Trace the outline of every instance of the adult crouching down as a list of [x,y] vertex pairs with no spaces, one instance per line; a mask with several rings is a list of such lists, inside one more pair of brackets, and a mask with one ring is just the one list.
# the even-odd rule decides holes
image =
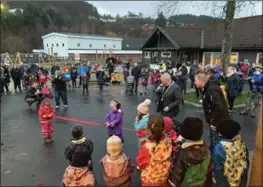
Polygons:
[[61,98],[63,103],[66,109],[68,107],[67,94],[66,80],[65,80],[63,75],[60,73],[59,73],[52,82],[54,86],[55,92],[55,96],[56,108],[59,108],[60,104],[60,98]]
[[157,112],[162,112],[160,113],[164,116],[167,116],[171,118],[175,118],[178,114],[180,110],[180,106],[182,99],[181,91],[178,85],[173,81],[172,80],[170,74],[166,73],[165,73],[161,76],[161,80],[162,84],[158,89],[157,91],[161,93],[161,97],[159,103],[158,101],[158,105]]

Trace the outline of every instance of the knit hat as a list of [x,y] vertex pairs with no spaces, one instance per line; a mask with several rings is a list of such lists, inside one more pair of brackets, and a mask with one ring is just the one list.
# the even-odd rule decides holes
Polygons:
[[79,148],[76,148],[72,156],[72,160],[71,165],[75,167],[83,167],[88,166],[90,158],[90,151],[89,153],[88,149],[81,147],[77,147]]
[[107,151],[109,155],[115,157],[119,156],[122,152],[122,141],[118,136],[112,135],[114,136],[109,137],[107,141]]
[[72,137],[76,140],[80,140],[78,139],[82,138],[83,134],[83,127],[80,125],[74,125],[72,128]]
[[243,62],[247,64],[249,63],[249,60],[247,59],[246,58]]
[[238,134],[241,129],[241,127],[239,123],[235,121],[230,119],[225,119],[227,120],[222,120],[221,122],[217,124],[217,132],[221,134],[223,138],[232,139],[237,135],[238,135]]
[[140,113],[145,114],[147,114],[149,110],[149,105],[151,104],[151,100],[147,99],[146,100],[138,105],[137,109]]
[[190,117],[188,117],[184,119],[184,121],[180,124],[180,128],[181,136],[185,139],[186,139],[194,141],[200,140],[202,136],[203,132],[203,125],[202,121],[198,118]]
[[255,68],[259,68],[262,69],[262,65],[258,63],[259,64],[256,64]]
[[45,98],[42,102],[41,104],[51,106],[52,104],[50,98]]

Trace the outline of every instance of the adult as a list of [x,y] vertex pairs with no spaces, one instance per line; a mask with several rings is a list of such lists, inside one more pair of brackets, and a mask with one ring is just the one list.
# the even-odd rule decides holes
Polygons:
[[87,70],[83,63],[81,63],[77,71],[79,76],[79,87],[81,87],[82,82],[82,78],[85,73],[86,75],[86,70]]
[[102,67],[100,66],[99,66],[97,71],[96,74],[97,83],[99,86],[100,93],[104,92],[103,91],[103,87],[105,83],[105,73]]
[[210,141],[210,150],[213,152],[214,145],[218,142],[218,136],[216,132],[216,127],[219,122],[224,119],[228,119],[229,117],[227,102],[226,101],[223,93],[220,87],[220,82],[217,80],[212,80],[208,78],[210,77],[203,73],[200,73],[195,76],[195,83],[198,88],[202,89],[202,95],[204,115],[205,115],[206,121],[210,126],[210,137],[209,135]]
[[55,64],[52,64],[51,71],[51,75],[54,76],[55,76],[56,71],[59,71],[60,69],[60,68],[57,63],[53,63]]
[[238,90],[240,83],[240,79],[238,75],[236,74],[235,69],[233,66],[229,66],[227,70],[226,80],[227,84],[227,98],[229,106],[229,111],[230,113],[233,112],[233,108],[236,97],[239,95]]
[[195,78],[196,72],[197,74],[197,69],[198,69],[196,61],[194,59],[194,61],[190,68],[189,74],[189,78],[191,82],[191,88],[195,87],[194,86]]
[[11,93],[9,89],[10,79],[11,78],[10,73],[8,67],[8,65],[6,64],[4,64],[3,69],[3,73],[4,85],[5,91],[7,94]]
[[161,96],[160,100],[158,104],[158,112],[161,112],[162,115],[165,116],[172,118],[175,118],[178,114],[180,110],[180,106],[182,99],[181,91],[178,85],[173,81],[172,81],[171,77],[169,73],[164,73],[161,77],[161,82],[162,84],[158,90],[160,93],[161,91]]
[[60,104],[60,98],[61,98],[63,103],[66,109],[68,107],[67,92],[66,80],[64,78],[63,74],[59,73],[57,77],[55,77],[55,79],[51,82],[54,84],[55,96],[56,108],[59,108]]
[[25,73],[25,68],[23,62],[21,62],[19,68],[21,75],[21,83],[23,88],[25,89],[25,75],[24,77]]
[[16,93],[17,91],[17,87],[19,90],[20,93],[22,91],[21,86],[21,74],[20,69],[16,66],[18,65],[14,65],[14,66],[11,71],[11,76],[14,83],[14,89]]
[[141,70],[140,68],[139,68],[137,63],[134,63],[134,67],[132,69],[131,74],[134,78],[135,82],[134,89],[136,95],[138,91],[138,86]]
[[241,59],[237,66],[237,72],[239,75],[241,79],[241,83],[239,87],[239,92],[241,95],[244,87],[244,85],[245,83],[247,78],[248,70],[248,66],[249,62],[248,59],[242,60],[244,59]]
[[[250,67],[249,65],[248,76],[248,77],[252,77],[254,72],[255,72],[256,67],[256,63],[253,62],[251,65]],[[252,91],[253,89],[252,84],[253,86],[252,79],[249,79],[248,81],[250,90]]]

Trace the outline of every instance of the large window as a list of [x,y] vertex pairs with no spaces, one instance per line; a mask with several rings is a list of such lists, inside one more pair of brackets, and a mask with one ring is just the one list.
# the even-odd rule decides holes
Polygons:
[[[217,65],[221,64],[221,53],[219,52],[206,52],[204,53],[203,54],[203,64],[204,66],[209,65]],[[233,64],[237,63],[238,61],[238,53],[236,52],[232,52],[230,58],[230,63]]]
[[161,57],[164,58],[171,58],[171,52],[161,52]]
[[257,57],[256,61],[257,65],[258,63],[261,64],[262,64],[262,53],[257,53]]
[[145,52],[145,58],[151,58],[151,52]]

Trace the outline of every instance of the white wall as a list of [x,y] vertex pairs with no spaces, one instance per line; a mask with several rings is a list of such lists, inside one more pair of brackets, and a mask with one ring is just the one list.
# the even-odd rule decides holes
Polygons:
[[[56,52],[58,57],[68,57],[68,38],[64,36],[61,36],[53,35],[49,37],[43,39],[44,51],[47,54],[51,54],[51,48],[53,48],[53,55],[55,56]],[[63,45],[64,43],[64,47]]]
[[122,41],[120,40],[109,39],[97,38],[79,38],[69,37],[68,39],[69,49],[74,50],[85,50],[108,49],[117,50],[121,50],[122,46]]
[[69,51],[70,50],[110,50],[108,49],[115,50],[121,50],[122,48],[122,40],[120,39],[97,37],[98,38],[88,37],[81,37],[77,36],[54,34],[50,34],[52,35],[46,35],[43,39],[43,43],[44,53],[52,55],[51,54],[52,52],[51,48],[53,48],[53,54],[54,56],[63,57],[68,57]]

